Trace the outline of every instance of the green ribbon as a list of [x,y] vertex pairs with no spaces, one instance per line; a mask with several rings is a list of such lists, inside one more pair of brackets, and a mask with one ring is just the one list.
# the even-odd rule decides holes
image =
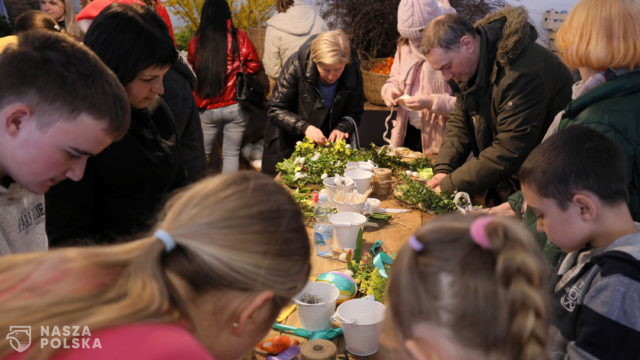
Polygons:
[[393,264],[394,260],[393,258],[384,252],[379,252],[373,259],[373,263],[376,268],[378,269],[378,272],[382,278],[388,278],[388,275],[386,270],[385,265],[386,264],[390,265]]
[[279,331],[310,339],[311,340],[320,339],[331,340],[336,337],[343,333],[343,328],[333,328],[324,330],[314,331],[309,331],[304,329],[282,324],[277,323],[273,323],[272,328]]

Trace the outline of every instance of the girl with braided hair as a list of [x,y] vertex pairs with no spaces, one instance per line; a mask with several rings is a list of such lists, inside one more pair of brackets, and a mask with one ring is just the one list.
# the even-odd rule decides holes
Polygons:
[[550,358],[546,351],[547,337],[547,302],[545,296],[547,273],[540,251],[529,233],[508,218],[481,216],[448,215],[438,218],[421,227],[401,250],[394,265],[389,287],[389,315],[387,319],[408,358],[415,359],[519,359],[542,360]]

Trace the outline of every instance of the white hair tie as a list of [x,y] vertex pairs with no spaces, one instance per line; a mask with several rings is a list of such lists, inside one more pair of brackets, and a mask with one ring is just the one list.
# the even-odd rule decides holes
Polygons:
[[169,252],[173,250],[176,246],[176,243],[173,237],[166,231],[162,229],[157,229],[154,233],[154,237],[158,239],[164,243],[165,247],[165,252]]

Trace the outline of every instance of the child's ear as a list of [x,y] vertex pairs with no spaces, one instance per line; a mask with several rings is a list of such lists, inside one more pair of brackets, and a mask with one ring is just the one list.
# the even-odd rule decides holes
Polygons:
[[4,131],[11,136],[17,135],[24,125],[24,122],[30,118],[32,114],[32,110],[30,106],[20,103],[17,103],[9,105],[0,111],[0,118],[2,122],[1,125]]
[[241,310],[237,321],[233,326],[232,332],[237,336],[241,336],[248,330],[262,327],[267,315],[271,313],[272,300],[274,296],[273,291],[263,291],[258,294]]
[[592,221],[597,216],[598,210],[597,203],[592,195],[587,194],[583,193],[576,193],[572,198],[572,202],[574,206],[578,209],[580,217],[585,221]]

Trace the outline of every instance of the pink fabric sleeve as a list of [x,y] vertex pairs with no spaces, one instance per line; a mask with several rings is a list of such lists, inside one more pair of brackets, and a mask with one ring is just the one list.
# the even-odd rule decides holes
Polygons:
[[433,104],[431,110],[435,113],[439,115],[448,115],[454,111],[456,102],[456,97],[448,94],[432,94],[433,98]]
[[[194,360],[214,360],[200,342],[193,337],[184,327],[174,324],[130,324],[97,331],[91,334],[92,339],[99,339],[102,348],[76,349],[63,350],[55,355],[52,360],[79,360],[83,359],[102,360],[118,359],[123,360],[164,360],[185,359]],[[93,340],[88,343],[93,344]]]
[[393,63],[390,71],[389,78],[386,82],[381,89],[381,95],[384,97],[386,91],[395,88],[403,91],[404,85],[403,83],[404,79],[402,79],[400,74],[401,70],[400,57],[400,52],[402,51],[401,47],[398,47],[395,54]]

